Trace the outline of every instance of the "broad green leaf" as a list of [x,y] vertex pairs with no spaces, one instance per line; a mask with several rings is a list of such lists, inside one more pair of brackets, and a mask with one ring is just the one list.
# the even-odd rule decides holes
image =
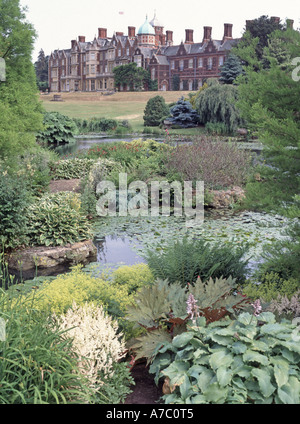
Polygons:
[[227,396],[228,392],[228,388],[222,387],[216,382],[211,384],[210,384],[208,388],[204,393],[205,396],[208,402],[215,404],[221,404],[225,403]]
[[274,314],[271,312],[262,312],[259,316],[259,321],[263,321],[272,324],[276,322],[276,318]]
[[203,393],[207,388],[209,385],[211,381],[214,376],[214,373],[210,370],[206,369],[208,370],[203,371],[200,375],[197,382],[198,386]]
[[265,366],[269,364],[269,361],[267,357],[255,351],[249,349],[244,353],[243,358],[245,362],[257,362]]
[[239,341],[233,343],[232,348],[233,353],[238,354],[243,353],[247,350],[247,346],[243,343]]
[[257,321],[257,318],[253,315],[252,315],[247,312],[246,313],[242,313],[238,316],[237,321],[247,326],[251,324],[256,325]]
[[300,383],[298,378],[294,376],[290,377],[288,383],[278,389],[278,395],[280,400],[285,404],[300,404],[300,399],[299,395],[300,389]]
[[190,332],[186,332],[174,337],[172,344],[177,348],[181,348],[185,346],[193,339],[194,335],[194,334]]
[[212,368],[215,370],[222,366],[230,366],[233,360],[233,358],[232,356],[227,349],[223,349],[216,352],[211,355],[209,362]]
[[257,378],[260,389],[264,396],[268,398],[272,395],[276,388],[271,384],[271,378],[270,374],[267,371],[260,369],[257,368],[252,370],[252,375]]
[[231,382],[233,374],[233,372],[232,370],[227,368],[228,367],[219,367],[216,373],[218,382],[222,388],[226,386]]
[[183,400],[186,400],[191,393],[192,389],[192,387],[189,379],[187,375],[185,375],[183,380],[180,386],[180,393]]
[[275,365],[274,368],[274,376],[279,388],[286,384],[287,384],[289,377],[289,368],[287,364],[287,366],[283,366],[282,364],[280,365]]
[[175,361],[164,370],[162,372],[164,375],[170,378],[170,384],[173,385],[181,385],[189,368],[189,364],[185,362],[181,361]]

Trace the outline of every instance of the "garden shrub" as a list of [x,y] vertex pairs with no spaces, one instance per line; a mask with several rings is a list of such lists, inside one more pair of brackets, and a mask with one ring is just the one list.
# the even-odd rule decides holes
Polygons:
[[61,246],[70,243],[74,243],[91,239],[92,237],[91,225],[82,213],[80,209],[80,195],[70,192],[60,192],[46,195],[35,203],[29,206],[27,210],[28,225],[27,234],[31,245],[44,246]]
[[229,129],[227,127],[225,123],[220,122],[216,123],[208,122],[205,125],[205,129],[208,134],[215,135],[226,135],[230,133]]
[[170,110],[170,115],[172,116],[167,119],[172,124],[181,128],[185,128],[196,127],[199,121],[199,117],[196,111],[192,107],[189,101],[185,100],[182,96]]
[[184,287],[189,283],[193,283],[197,280],[198,276],[205,281],[211,278],[230,278],[228,277],[236,278],[239,285],[245,281],[246,270],[248,261],[243,259],[247,250],[246,246],[237,248],[235,244],[230,243],[223,246],[211,244],[202,239],[196,240],[190,240],[186,237],[180,241],[169,243],[162,252],[152,251],[148,249],[145,256],[146,261],[155,278],[165,279],[172,283],[179,282]]
[[74,301],[79,307],[86,303],[93,303],[98,306],[102,305],[107,313],[118,320],[119,325],[127,338],[133,335],[131,330],[133,326],[127,324],[123,317],[125,313],[126,308],[132,301],[132,295],[128,295],[128,289],[124,285],[114,284],[110,281],[94,277],[82,271],[81,266],[77,266],[72,269],[72,272],[58,276],[57,278],[50,282],[46,282],[40,289],[41,295],[38,300],[36,307],[40,310],[53,312],[59,315],[66,313],[69,308],[72,307]]
[[[149,286],[145,286],[139,290],[134,298],[135,301],[127,307],[126,319],[134,323],[136,327],[145,328],[148,332],[145,334],[141,335],[131,347],[137,359],[146,357],[149,363],[153,357],[156,344],[171,339],[178,334],[185,331],[188,320],[197,316],[204,316],[207,322],[213,322],[219,320],[227,315],[231,316],[248,307],[248,299],[236,292],[236,281],[231,278],[210,279],[204,283],[199,277],[194,284],[190,284],[183,287],[178,283],[174,283],[170,284],[167,280],[157,280]],[[188,302],[189,308],[186,307]]]
[[55,152],[39,146],[38,146],[28,151],[21,156],[16,159],[19,169],[16,173],[25,180],[29,191],[35,196],[39,196],[48,190],[49,185],[51,178],[51,170],[58,156]]
[[277,299],[278,295],[286,296],[290,299],[299,289],[299,280],[292,278],[285,280],[279,276],[279,274],[272,272],[265,274],[262,279],[260,283],[252,282],[246,284],[243,288],[243,293],[254,300],[260,298],[267,302]]
[[262,256],[264,260],[259,269],[258,274],[259,276],[271,272],[279,274],[279,276],[285,280],[291,278],[297,279],[300,289],[300,221],[298,217],[297,222],[293,222],[285,232],[286,238],[275,242],[264,249]]
[[194,143],[189,145],[176,145],[170,152],[166,151],[164,162],[167,172],[176,173],[181,176],[182,181],[204,181],[206,188],[215,189],[219,189],[237,186],[242,186],[247,180],[250,173],[251,165],[251,154],[248,152],[230,143],[218,141],[203,137]]
[[73,139],[77,132],[77,128],[75,124],[72,119],[58,112],[45,112],[43,122],[45,129],[38,133],[37,137],[39,141],[47,143],[53,143],[57,144],[65,142],[70,142],[71,139]]
[[63,337],[57,325],[49,319],[47,314],[40,314],[35,309],[35,296],[10,299],[9,292],[0,291],[0,317],[5,323],[5,337],[0,340],[0,404],[53,404],[76,403],[88,403],[91,399],[92,395],[87,382],[78,369],[76,355],[73,349],[71,339]]
[[[116,129],[118,125],[118,123],[116,120],[112,119],[93,117],[90,120],[75,118],[73,120],[77,127],[79,132],[82,133],[92,133],[107,132],[112,131]],[[125,125],[121,125],[124,126],[125,128]]]
[[270,312],[265,312],[257,316],[246,313],[241,313],[236,320],[227,319],[206,325],[205,318],[197,318],[197,325],[190,326],[188,331],[178,335],[171,340],[156,345],[156,356],[150,368],[150,372],[156,374],[156,381],[163,376],[168,390],[163,398],[167,404],[272,404],[300,404],[300,360],[299,331],[296,325],[286,319],[277,323],[274,315]]
[[146,264],[137,264],[130,266],[122,266],[115,270],[112,274],[112,279],[115,284],[119,286],[124,286],[127,290],[128,294],[134,293],[140,288],[148,285],[154,283],[154,278],[149,268]]
[[149,99],[146,105],[146,107],[144,111],[144,126],[147,127],[159,126],[163,119],[169,116],[169,109],[163,97],[161,96],[156,96],[154,97]]
[[290,298],[286,295],[278,295],[277,299],[271,301],[270,305],[269,305],[268,309],[276,315],[290,319],[292,319],[300,317],[300,290],[290,297]]
[[115,172],[122,172],[122,165],[111,159],[101,158],[99,158],[92,166],[89,173],[88,178],[88,180],[91,185],[91,186],[95,192],[97,186],[101,181],[106,180],[110,173]]
[[[97,306],[87,303],[78,307],[74,302],[72,307],[67,310],[66,314],[56,317],[60,330],[64,333],[66,338],[71,338],[73,341],[73,348],[78,359],[78,367],[82,373],[87,379],[91,388],[104,403],[113,403],[111,397],[110,399],[105,396],[105,386],[110,386],[119,375],[117,386],[111,388],[116,392],[115,398],[121,385],[123,389],[119,396],[118,401],[124,400],[124,396],[130,392],[129,387],[131,381],[129,369],[126,367],[126,363],[122,363],[120,368],[114,367],[125,355],[126,350],[124,337],[119,332],[118,326],[117,322],[112,320],[104,311],[102,306]],[[123,391],[126,386],[128,391]],[[115,376],[114,380],[111,379]]]
[[29,206],[31,202],[30,194],[27,188],[26,182],[22,176],[14,175],[10,175],[4,167],[2,167],[0,162],[0,242],[0,246],[4,245],[5,248],[14,248],[21,245],[27,241],[26,234],[27,218],[24,212]]
[[58,161],[52,165],[52,180],[68,179],[66,180],[73,179],[78,179],[83,178],[88,175],[92,167],[95,163],[95,159],[83,158],[74,158],[68,159]]

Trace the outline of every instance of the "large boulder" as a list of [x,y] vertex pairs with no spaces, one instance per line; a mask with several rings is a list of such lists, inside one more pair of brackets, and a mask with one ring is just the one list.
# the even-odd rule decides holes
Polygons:
[[49,247],[41,246],[43,247],[35,247],[20,249],[15,251],[8,256],[7,260],[9,269],[17,271],[28,271],[33,269],[40,270],[55,268],[62,265],[69,266],[73,266],[80,263],[86,263],[97,257],[97,249],[91,240],[80,242],[73,244],[69,244],[65,246]]

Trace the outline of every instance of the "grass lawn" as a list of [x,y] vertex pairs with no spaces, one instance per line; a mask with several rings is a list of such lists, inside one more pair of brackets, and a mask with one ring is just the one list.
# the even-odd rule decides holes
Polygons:
[[142,131],[144,127],[143,116],[147,101],[154,96],[159,95],[165,98],[166,103],[176,102],[182,96],[187,97],[189,92],[183,91],[175,91],[163,92],[122,92],[111,95],[104,95],[98,92],[92,93],[60,93],[63,100],[62,102],[52,102],[54,92],[47,95],[40,95],[40,99],[46,111],[56,111],[71,117],[80,118],[102,117],[120,120],[127,119],[130,123],[135,131]]

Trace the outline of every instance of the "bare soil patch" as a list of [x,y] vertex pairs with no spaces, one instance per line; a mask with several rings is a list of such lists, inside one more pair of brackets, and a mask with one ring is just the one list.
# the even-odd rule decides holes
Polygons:
[[135,385],[131,387],[132,393],[128,395],[125,404],[152,404],[163,403],[159,400],[163,394],[162,391],[162,383],[156,386],[154,379],[154,375],[150,374],[147,366],[146,368],[146,363],[137,363],[133,368],[131,372],[133,379],[134,377]]
[[63,192],[68,191],[76,192],[80,192],[80,179],[71,179],[69,180],[51,180],[49,188],[51,193]]

